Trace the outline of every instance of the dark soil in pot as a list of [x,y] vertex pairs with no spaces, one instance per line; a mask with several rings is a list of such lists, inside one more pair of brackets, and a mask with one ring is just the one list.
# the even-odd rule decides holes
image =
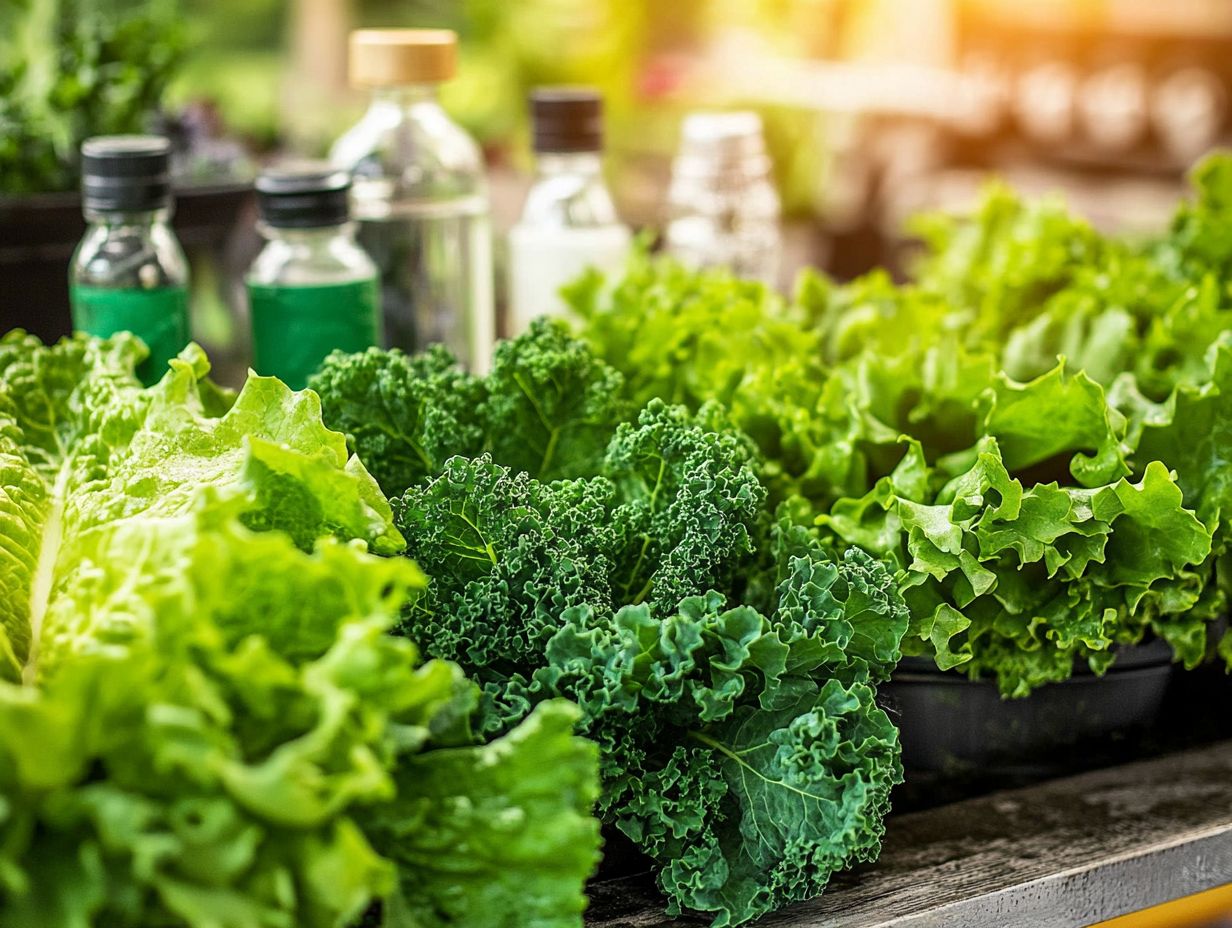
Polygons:
[[[1069,680],[1041,687],[1024,699],[1002,699],[994,680],[971,681],[960,672],[942,672],[929,659],[905,658],[889,682],[880,687],[880,702],[899,726],[909,791],[928,793],[940,785],[961,786],[965,795],[973,784],[991,788],[1019,785],[1127,759],[1157,718],[1172,672],[1171,649],[1160,640],[1122,649],[1115,664],[1101,677],[1082,667]],[[950,796],[906,796],[910,805],[932,804]]]

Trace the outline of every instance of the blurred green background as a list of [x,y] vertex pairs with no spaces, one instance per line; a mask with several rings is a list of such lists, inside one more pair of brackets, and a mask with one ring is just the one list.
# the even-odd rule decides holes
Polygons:
[[1104,227],[1151,227],[1166,215],[1183,189],[1184,172],[1206,150],[1232,142],[1232,16],[1223,0],[773,0],[0,0],[0,197],[74,187],[76,147],[86,134],[154,129],[189,138],[192,155],[181,175],[202,180],[232,172],[250,177],[255,163],[284,152],[318,155],[356,118],[365,101],[346,86],[346,33],[359,26],[448,27],[460,33],[461,70],[443,89],[444,105],[483,143],[493,175],[494,210],[499,228],[516,214],[530,165],[525,99],[531,87],[552,82],[598,85],[607,98],[608,175],[623,214],[638,227],[658,224],[683,113],[696,108],[755,108],[762,116],[786,218],[796,224],[795,265],[808,261],[847,277],[877,263],[895,266],[904,216],[921,208],[963,208],[991,172],[1031,193],[1057,189]]
[[[228,131],[259,154],[282,149],[317,155],[356,117],[364,101],[345,87],[345,33],[357,26],[451,27],[460,34],[461,65],[458,77],[443,88],[445,106],[481,140],[494,163],[527,166],[525,97],[530,88],[543,83],[587,83],[601,87],[607,100],[609,146],[617,174],[643,156],[668,154],[675,145],[679,117],[690,101],[689,72],[716,36],[746,30],[764,49],[785,54],[835,53],[850,44],[859,19],[850,10],[877,4],[819,0],[675,0],[668,4],[643,0],[239,0],[6,0],[0,44],[0,91],[7,101],[0,113],[0,194],[72,187],[74,146],[89,133],[140,130],[154,105],[173,110],[207,103]],[[760,100],[788,209],[797,213],[813,206],[823,153],[816,115]],[[739,95],[727,94],[725,105],[741,105]]]

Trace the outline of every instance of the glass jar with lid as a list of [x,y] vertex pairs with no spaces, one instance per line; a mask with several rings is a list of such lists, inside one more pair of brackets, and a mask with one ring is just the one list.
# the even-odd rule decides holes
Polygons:
[[378,269],[356,240],[356,229],[349,212],[350,176],[324,164],[296,164],[265,172],[256,181],[262,233],[268,241],[247,272],[252,332],[253,366],[258,374],[276,376],[294,389],[301,389],[329,352],[336,350],[355,352],[381,343],[381,329]]
[[82,144],[82,203],[88,227],[70,262],[70,297],[74,328],[104,338],[121,331],[133,331],[146,345],[150,353],[137,371],[147,385],[161,379],[169,360],[177,355],[190,340],[188,297],[189,266],[186,257],[170,225],[173,206],[170,172],[171,144],[162,136],[97,136]]

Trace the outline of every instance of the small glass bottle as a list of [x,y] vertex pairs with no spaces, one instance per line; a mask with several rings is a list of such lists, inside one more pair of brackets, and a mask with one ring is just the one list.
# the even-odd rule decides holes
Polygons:
[[355,240],[355,225],[349,219],[350,176],[325,164],[301,164],[263,173],[256,182],[262,234],[269,240],[250,267],[247,278],[252,330],[253,366],[258,374],[276,376],[297,391],[333,349],[357,352],[381,343],[380,299],[377,267]]
[[103,338],[127,329],[143,339],[150,353],[136,372],[148,386],[161,378],[169,363],[189,342],[188,284],[189,274],[187,259],[169,224],[173,206],[170,177],[170,142],[158,136],[104,136],[86,140],[82,146],[82,200],[87,229],[72,258],[69,272],[71,305],[74,328]]
[[687,265],[698,267],[719,265],[729,267],[740,276],[776,283],[781,247],[779,198],[771,176],[771,164],[764,143],[760,118],[754,112],[694,113],[685,119],[681,147],[674,161],[668,199],[670,216],[667,232],[667,250]]
[[380,268],[387,344],[410,352],[434,343],[444,343],[465,366],[479,373],[488,370],[495,337],[492,249],[488,193],[482,153],[476,141],[449,117],[438,100],[438,86],[456,72],[456,34],[446,30],[359,30],[351,35],[349,70],[352,84],[372,91],[371,104],[361,120],[335,143],[330,156],[333,164],[352,173],[354,214],[360,225],[360,240]]
[[537,173],[519,221],[509,233],[509,336],[515,336],[526,329],[532,319],[541,314],[564,315],[567,309],[559,290],[591,267],[609,274],[621,270],[628,256],[632,240],[629,228],[620,222],[602,172],[602,99],[598,92],[587,88],[541,88],[532,94],[533,145],[537,156]]

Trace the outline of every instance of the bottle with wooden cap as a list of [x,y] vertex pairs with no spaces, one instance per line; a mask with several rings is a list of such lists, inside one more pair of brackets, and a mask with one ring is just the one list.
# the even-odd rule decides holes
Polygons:
[[446,113],[438,99],[438,86],[456,73],[456,35],[448,30],[382,29],[357,31],[351,34],[349,69],[352,84],[371,91],[371,104],[360,121],[334,144],[330,161],[351,173],[353,216],[359,223],[359,240],[380,269],[386,345],[411,351],[442,342],[470,369],[482,373],[489,365],[495,335],[492,254],[488,193],[481,150],[473,138]]
[[510,335],[521,333],[538,314],[563,315],[567,310],[559,291],[591,267],[608,274],[620,271],[630,251],[631,233],[619,220],[602,172],[602,97],[590,88],[547,87],[536,90],[531,97],[534,148],[537,156],[535,180],[530,190],[519,222],[509,233],[509,309]]

